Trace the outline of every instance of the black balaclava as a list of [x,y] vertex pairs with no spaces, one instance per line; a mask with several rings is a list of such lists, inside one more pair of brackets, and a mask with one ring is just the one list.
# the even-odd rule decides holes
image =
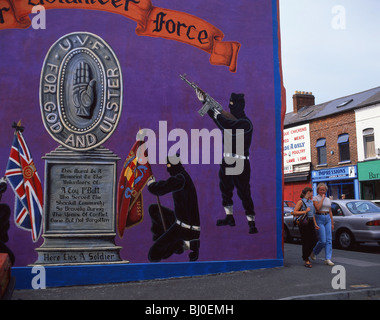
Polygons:
[[170,167],[167,167],[167,170],[171,176],[174,176],[181,172],[184,168],[182,165],[178,154],[175,156],[168,156],[167,159],[167,164],[170,164]]
[[[229,106],[231,114],[235,116],[237,119],[241,118],[246,117],[244,110],[245,106],[245,103],[244,94],[240,94],[232,93],[230,98],[230,102]],[[233,104],[230,103],[232,102]]]

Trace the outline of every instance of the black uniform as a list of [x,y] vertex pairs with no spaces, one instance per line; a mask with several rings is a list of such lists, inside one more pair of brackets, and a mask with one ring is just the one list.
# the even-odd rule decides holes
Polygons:
[[168,193],[172,193],[174,204],[174,211],[168,208],[161,206],[162,215],[164,219],[164,225],[162,220],[158,205],[154,204],[149,207],[149,211],[152,221],[152,231],[154,243],[149,252],[148,259],[153,262],[158,262],[162,259],[167,259],[174,253],[179,254],[183,253],[184,240],[190,241],[190,248],[193,252],[189,254],[190,260],[194,261],[198,259],[199,249],[200,223],[198,203],[196,190],[193,182],[190,176],[185,170],[180,162],[167,168],[171,178],[149,184],[148,189],[151,193],[158,196],[162,196]]
[[[244,161],[243,171],[238,175],[226,175],[226,168],[236,166],[236,163],[230,164],[226,164],[225,157],[231,157],[231,155],[224,155],[219,172],[219,184],[222,195],[222,206],[227,207],[233,205],[233,190],[236,186],[238,196],[241,200],[246,216],[249,217],[255,217],[254,204],[251,195],[250,180],[251,170],[249,158],[249,151],[252,140],[253,130],[252,122],[246,115],[244,111],[245,105],[244,94],[238,94],[232,93],[230,100],[233,104],[230,104],[230,109],[231,113],[237,120],[232,120],[227,118],[221,114],[218,114],[214,119],[214,112],[210,110],[209,115],[221,130],[230,129],[232,130],[232,153],[234,157],[238,156],[246,159],[232,159],[236,161]],[[240,137],[236,129],[244,129],[244,154],[238,154],[236,148],[237,144],[236,140]],[[234,225],[234,222],[230,223],[227,219],[233,219],[232,216],[222,220],[218,220],[217,225],[225,225],[227,224]],[[257,233],[254,218],[253,221],[249,221],[250,233]]]
[[[13,253],[8,247],[5,243],[9,241],[8,232],[10,225],[10,218],[11,212],[10,207],[6,204],[1,204],[0,202],[0,253],[7,253],[11,261],[12,265],[14,265],[15,259],[15,257]],[[2,193],[6,191],[6,182],[1,182],[0,185],[0,201],[1,199]]]

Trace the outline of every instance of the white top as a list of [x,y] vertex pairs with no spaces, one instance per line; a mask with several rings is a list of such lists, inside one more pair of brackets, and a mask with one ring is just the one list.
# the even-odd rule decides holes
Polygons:
[[[326,196],[323,202],[322,207],[316,212],[329,212],[329,211],[331,207],[331,203],[330,199]],[[322,198],[319,194],[313,197],[313,201],[320,202]]]

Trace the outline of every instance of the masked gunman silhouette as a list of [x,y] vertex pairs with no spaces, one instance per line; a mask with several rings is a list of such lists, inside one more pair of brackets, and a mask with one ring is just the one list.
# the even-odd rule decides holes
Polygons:
[[[249,233],[254,234],[258,232],[255,223],[255,217],[254,204],[251,195],[250,180],[251,170],[249,158],[249,150],[252,140],[253,128],[251,120],[245,115],[245,101],[244,94],[240,94],[232,93],[229,102],[230,113],[225,111],[221,112],[215,109],[211,109],[207,112],[219,129],[230,132],[232,143],[232,151],[223,153],[223,158],[219,172],[219,185],[222,196],[222,203],[226,214],[225,218],[217,220],[216,226],[235,226],[235,220],[233,214],[233,191],[235,187],[238,195],[241,200],[248,221]],[[235,165],[238,161],[243,162],[242,167],[242,171],[238,174],[228,174],[228,168],[231,168],[231,162]],[[237,152],[238,140],[244,137],[244,144],[243,155]],[[204,94],[198,89],[196,93],[199,100],[203,103],[207,103]]]

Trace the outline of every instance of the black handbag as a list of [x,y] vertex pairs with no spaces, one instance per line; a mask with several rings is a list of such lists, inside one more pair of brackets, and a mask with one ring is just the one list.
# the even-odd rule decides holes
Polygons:
[[[302,214],[304,215],[299,215],[294,217],[293,220],[294,226],[298,226],[298,227],[302,225],[307,225],[308,223],[307,214]],[[303,205],[300,211],[305,211],[307,207],[304,201],[302,199]]]

